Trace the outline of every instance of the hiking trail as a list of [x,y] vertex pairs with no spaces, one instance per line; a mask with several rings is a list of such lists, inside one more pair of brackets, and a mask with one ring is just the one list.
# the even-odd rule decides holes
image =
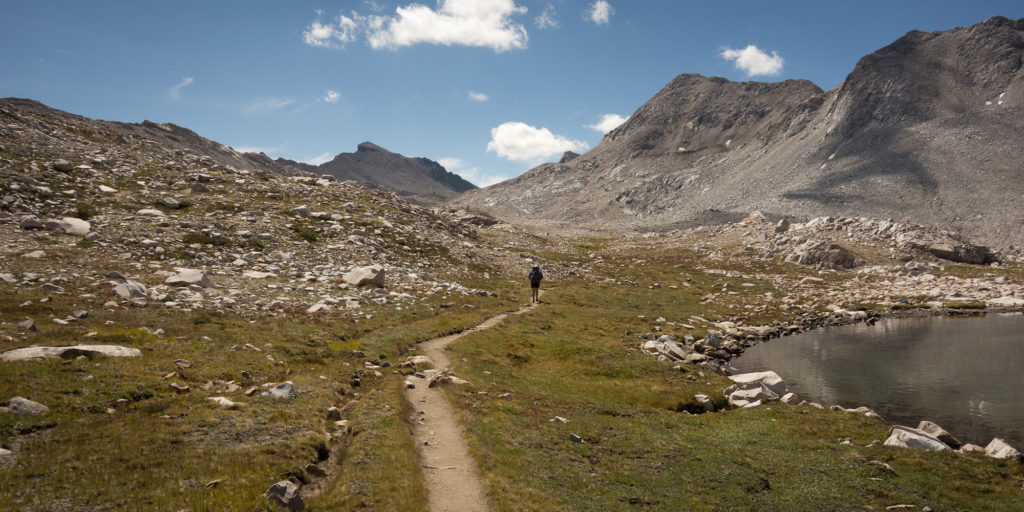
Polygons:
[[[464,438],[464,431],[456,419],[450,404],[439,387],[429,388],[429,379],[410,379],[416,386],[405,390],[405,397],[412,406],[413,435],[427,482],[428,510],[432,512],[479,512],[489,510],[486,497],[486,487],[470,454]],[[509,316],[521,314],[535,309],[538,304],[532,303],[515,311],[492,316],[476,326],[461,332],[420,343],[418,348],[434,362],[434,367],[439,370],[451,367],[451,363],[445,352],[446,347],[466,334],[491,328]]]

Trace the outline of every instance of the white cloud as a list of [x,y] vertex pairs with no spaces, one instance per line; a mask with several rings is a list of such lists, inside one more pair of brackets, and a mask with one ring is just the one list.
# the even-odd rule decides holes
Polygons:
[[255,114],[268,112],[280,109],[288,106],[297,101],[293,98],[280,98],[266,97],[264,98],[256,98],[246,105],[242,107],[242,111],[247,114]]
[[499,156],[510,160],[531,163],[539,163],[552,156],[557,156],[566,151],[579,151],[586,150],[589,146],[583,141],[573,140],[554,134],[546,128],[537,128],[521,122],[506,122],[496,127],[491,130],[492,139],[487,146],[487,151],[494,151]]
[[470,165],[470,164],[460,159],[451,157],[445,157],[437,160],[446,170],[457,175],[479,187],[485,187],[509,179],[509,177],[500,175],[486,175],[482,173],[479,167]]
[[548,4],[542,12],[533,20],[538,29],[557,28],[560,26],[555,16],[555,9],[553,4]]
[[584,14],[586,19],[598,25],[609,24],[611,15],[615,11],[607,0],[597,0]]
[[311,165],[318,166],[333,159],[333,154],[326,152],[322,154],[305,160],[303,162]]
[[479,102],[485,102],[489,100],[489,96],[487,94],[470,90],[468,92],[468,96],[471,100]]
[[585,125],[585,127],[599,132],[603,134],[609,132],[624,123],[628,118],[612,113],[604,115],[599,122],[592,125]]
[[513,23],[511,16],[526,13],[527,8],[515,6],[514,0],[440,0],[436,10],[420,4],[396,7],[396,17],[372,16],[366,18],[367,38],[373,49],[393,49],[422,43],[449,46],[458,45],[490,48],[497,52],[526,48],[528,36],[525,28],[520,24]]
[[336,19],[326,24],[319,23],[319,20],[313,21],[309,27],[303,31],[303,41],[307,44],[317,47],[334,48],[344,48],[346,43],[352,42],[356,40],[356,33],[358,29],[357,20],[340,14]]
[[784,64],[784,60],[774,51],[769,55],[754,45],[749,45],[741,50],[726,48],[720,53],[720,57],[726,60],[733,61],[736,68],[745,72],[748,77],[760,75],[776,75],[780,73]]
[[328,89],[325,94],[321,99],[323,101],[329,103],[337,103],[340,98],[340,93],[334,90]]
[[181,99],[181,90],[185,87],[192,84],[194,81],[194,77],[183,77],[179,83],[172,87],[168,90],[168,94],[172,99],[177,101]]

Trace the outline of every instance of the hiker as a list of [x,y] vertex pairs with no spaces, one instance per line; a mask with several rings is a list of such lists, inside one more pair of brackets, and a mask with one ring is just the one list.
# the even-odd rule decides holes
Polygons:
[[539,266],[534,266],[529,274],[529,278],[532,290],[532,295],[531,302],[539,303],[539,289],[541,280],[544,278]]

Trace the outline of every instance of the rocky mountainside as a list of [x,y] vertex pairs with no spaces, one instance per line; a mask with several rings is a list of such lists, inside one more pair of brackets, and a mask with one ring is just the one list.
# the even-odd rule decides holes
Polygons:
[[[29,134],[35,137],[34,143],[54,149],[85,142],[100,145],[130,147],[140,150],[147,147],[170,150],[177,157],[187,157],[206,167],[217,167],[243,169],[272,173],[284,176],[304,174],[299,168],[275,161],[261,153],[243,153],[203,137],[188,129],[173,124],[144,121],[138,124],[96,120],[54,109],[34,100],[14,98],[0,99],[0,115],[5,125],[0,135],[1,140],[17,140],[21,135]],[[17,149],[21,152],[40,151],[40,147],[30,148],[26,145]]]
[[297,167],[310,172],[334,176],[339,179],[354,181],[365,186],[394,192],[418,201],[428,203],[436,203],[453,197],[467,190],[476,189],[475,185],[448,171],[437,162],[424,158],[410,158],[387,150],[370,142],[359,143],[356,153],[340,153],[333,159],[318,166],[314,166],[278,158],[279,163]]
[[1024,55],[1024,21],[995,17],[970,27],[930,33],[912,31],[888,46],[862,58],[844,82],[826,93],[810,82],[789,80],[777,83],[736,82],[694,75],[679,75],[587,154],[534,168],[518,178],[459,196],[454,203],[522,223],[538,219],[630,228],[680,225],[742,219],[750,211],[802,219],[818,216],[865,216],[934,226],[959,232],[999,248],[1024,244]]
[[479,239],[472,225],[434,213],[394,194],[307,173],[299,169],[250,154],[240,154],[177,126],[146,123],[134,125],[96,121],[52,110],[32,101],[7,99],[0,102],[0,281],[16,286],[76,294],[84,307],[158,305],[171,308],[219,310],[259,316],[300,311],[358,317],[365,308],[389,304],[399,309],[427,297],[487,294],[458,284],[467,277],[521,272],[521,257]]

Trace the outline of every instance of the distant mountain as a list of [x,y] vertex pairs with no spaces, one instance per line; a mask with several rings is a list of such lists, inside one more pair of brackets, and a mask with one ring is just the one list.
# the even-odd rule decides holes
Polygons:
[[776,83],[736,82],[696,75],[679,75],[587,154],[534,168],[518,178],[460,196],[453,202],[512,220],[549,220],[650,229],[688,223],[735,219],[755,209],[771,215],[805,218],[823,215],[888,217],[960,231],[997,247],[1024,244],[1024,21],[995,17],[970,27],[930,33],[914,31],[860,60],[843,83],[827,93],[808,81],[790,80]]
[[341,153],[328,162],[315,166],[284,159],[277,159],[280,163],[296,167],[310,172],[332,175],[341,180],[351,180],[368,187],[391,191],[423,202],[434,203],[449,199],[465,191],[475,189],[476,186],[457,175],[449,172],[437,162],[424,158],[410,158],[387,150],[370,142],[359,143],[356,153]]

